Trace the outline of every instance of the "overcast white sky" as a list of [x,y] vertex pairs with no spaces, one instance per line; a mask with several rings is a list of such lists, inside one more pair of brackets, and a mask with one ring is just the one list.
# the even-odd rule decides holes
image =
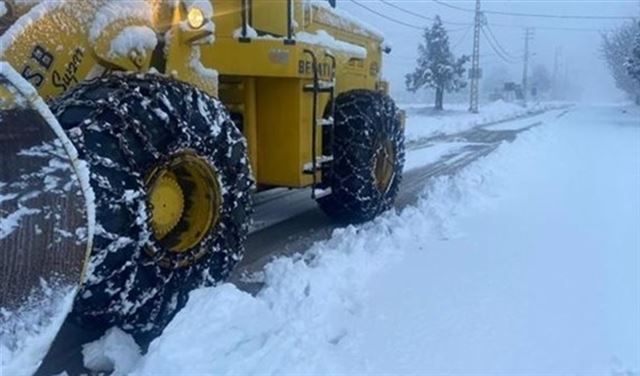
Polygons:
[[[626,22],[619,19],[557,19],[533,17],[521,17],[492,14],[486,14],[487,21],[499,42],[512,56],[522,57],[524,48],[524,27],[535,27],[534,38],[530,46],[533,56],[530,67],[542,62],[552,72],[556,47],[563,49],[561,63],[568,62],[568,75],[580,84],[584,90],[583,99],[594,101],[607,101],[620,99],[620,94],[615,88],[598,53],[600,38],[599,30],[606,30]],[[384,32],[393,47],[392,55],[387,55],[384,64],[384,74],[392,83],[392,91],[396,92],[404,86],[404,75],[414,68],[417,45],[421,38],[421,31],[392,22],[361,7],[349,0],[337,0],[339,8],[359,17]],[[640,18],[640,0],[582,1],[537,0],[533,1],[502,0],[498,1],[482,1],[482,10],[561,15],[602,16],[632,16]],[[473,23],[473,13],[450,8],[431,0],[387,0],[398,6],[428,17],[440,15],[443,21],[454,23],[446,25],[451,30],[450,40],[456,54],[471,54],[473,30],[464,24]],[[516,63],[504,63],[491,49],[483,36],[481,42],[481,65],[485,73],[496,64],[503,64],[508,67],[513,80],[520,81],[522,74],[522,58]],[[431,22],[403,12],[378,0],[355,0],[362,4],[387,16],[412,25],[423,26]],[[476,1],[445,1],[449,4],[462,8],[473,9]],[[585,30],[554,30],[545,28],[589,29]]]

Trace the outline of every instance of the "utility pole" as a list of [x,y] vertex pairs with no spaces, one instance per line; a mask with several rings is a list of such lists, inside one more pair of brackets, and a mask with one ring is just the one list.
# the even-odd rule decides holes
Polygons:
[[481,75],[479,63],[480,55],[480,30],[483,21],[483,17],[481,10],[480,0],[476,0],[474,28],[474,34],[472,58],[472,66],[469,72],[469,77],[471,81],[470,86],[470,104],[469,111],[473,113],[478,113],[479,80]]
[[569,58],[565,57],[564,62],[564,70],[563,85],[565,89],[566,95],[570,95],[569,90],[570,90],[569,85],[569,64],[568,59]]
[[555,49],[554,61],[553,80],[553,99],[558,99],[559,97],[559,60],[561,51],[561,47],[557,46]]
[[524,55],[524,61],[522,82],[523,98],[525,107],[527,105],[528,87],[528,72],[529,56],[530,58],[529,51],[529,42],[533,37],[533,28],[527,27],[525,30],[525,35],[524,40],[525,38]]

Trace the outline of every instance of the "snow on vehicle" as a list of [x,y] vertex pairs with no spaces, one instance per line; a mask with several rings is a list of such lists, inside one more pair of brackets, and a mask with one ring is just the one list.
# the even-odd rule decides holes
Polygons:
[[[276,187],[311,188],[312,196],[329,215],[344,220],[368,220],[392,206],[400,182],[404,153],[403,120],[381,77],[382,54],[389,51],[380,32],[322,2],[295,0],[274,1],[143,0],[31,1],[3,0],[0,28],[0,105],[4,109],[0,126],[1,155],[0,212],[4,220],[14,215],[24,219],[0,230],[1,308],[16,309],[49,272],[79,288],[72,307],[72,317],[85,325],[118,326],[134,334],[158,334],[186,300],[190,290],[224,280],[242,256],[249,225],[252,192]],[[49,104],[49,109],[28,89],[31,85]]]

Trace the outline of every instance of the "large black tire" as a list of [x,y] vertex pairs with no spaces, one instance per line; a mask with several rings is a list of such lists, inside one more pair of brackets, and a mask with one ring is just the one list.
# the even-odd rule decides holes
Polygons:
[[[80,155],[90,166],[90,182],[95,194],[96,230],[93,248],[86,270],[86,279],[76,299],[73,312],[82,322],[101,325],[116,325],[137,335],[157,335],[185,303],[190,291],[201,286],[209,286],[225,279],[242,256],[249,225],[252,183],[244,138],[234,125],[222,104],[196,88],[159,75],[116,74],[81,84],[51,104],[52,110],[74,143]],[[183,253],[171,252],[156,240],[151,226],[149,197],[145,188],[145,177],[154,166],[162,165],[169,157],[186,150],[197,153],[216,171],[222,194],[218,221],[195,247]]]
[[[392,207],[399,188],[404,162],[404,134],[398,108],[389,96],[379,92],[367,90],[353,90],[338,95],[335,100],[335,127],[329,144],[334,158],[329,170],[325,173],[323,180],[331,189],[331,194],[318,199],[319,206],[330,216],[343,221],[354,222],[368,221]],[[376,160],[384,144],[394,151],[389,161],[392,174],[382,188],[376,179]]]

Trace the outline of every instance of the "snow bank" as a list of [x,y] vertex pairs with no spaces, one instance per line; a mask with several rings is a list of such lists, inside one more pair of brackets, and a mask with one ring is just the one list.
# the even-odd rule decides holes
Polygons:
[[126,375],[133,367],[140,358],[140,350],[132,336],[117,328],[112,328],[107,331],[103,337],[93,342],[83,345],[82,351],[84,366],[88,369],[95,372],[111,372],[111,376],[119,376]]
[[[448,227],[462,201],[463,189],[447,180],[441,180],[428,193],[434,197],[400,213],[388,213],[368,224],[336,230],[330,240],[317,243],[303,256],[278,259],[267,266],[264,273],[266,287],[255,297],[227,284],[218,287],[193,291],[188,304],[167,327],[162,336],[152,343],[147,354],[131,375],[164,374],[254,374],[269,375],[292,374],[331,374],[361,372],[368,369],[369,359],[355,347],[362,334],[353,330],[366,311],[366,298],[370,291],[369,286],[379,272],[401,261],[407,251],[425,251],[421,245],[427,239],[441,236],[440,231]],[[483,181],[476,171],[459,180],[472,192]]]
[[408,143],[417,142],[422,139],[442,134],[451,134],[461,132],[480,125],[511,119],[567,106],[567,103],[553,102],[545,102],[533,104],[526,108],[514,103],[498,100],[481,107],[478,114],[469,113],[467,104],[451,104],[443,111],[435,111],[430,107],[420,104],[406,104],[398,106],[407,112],[405,136]]
[[558,119],[559,124],[535,129],[459,173],[430,183],[418,205],[397,213],[390,212],[362,226],[337,229],[329,240],[317,243],[303,256],[277,259],[265,268],[265,288],[254,297],[229,284],[193,291],[189,302],[154,343],[131,374],[322,374],[335,373],[426,374],[607,374],[639,368],[639,287],[631,283],[638,274],[640,239],[636,226],[640,219],[640,176],[628,172],[640,169],[640,128],[632,115],[599,109]]

